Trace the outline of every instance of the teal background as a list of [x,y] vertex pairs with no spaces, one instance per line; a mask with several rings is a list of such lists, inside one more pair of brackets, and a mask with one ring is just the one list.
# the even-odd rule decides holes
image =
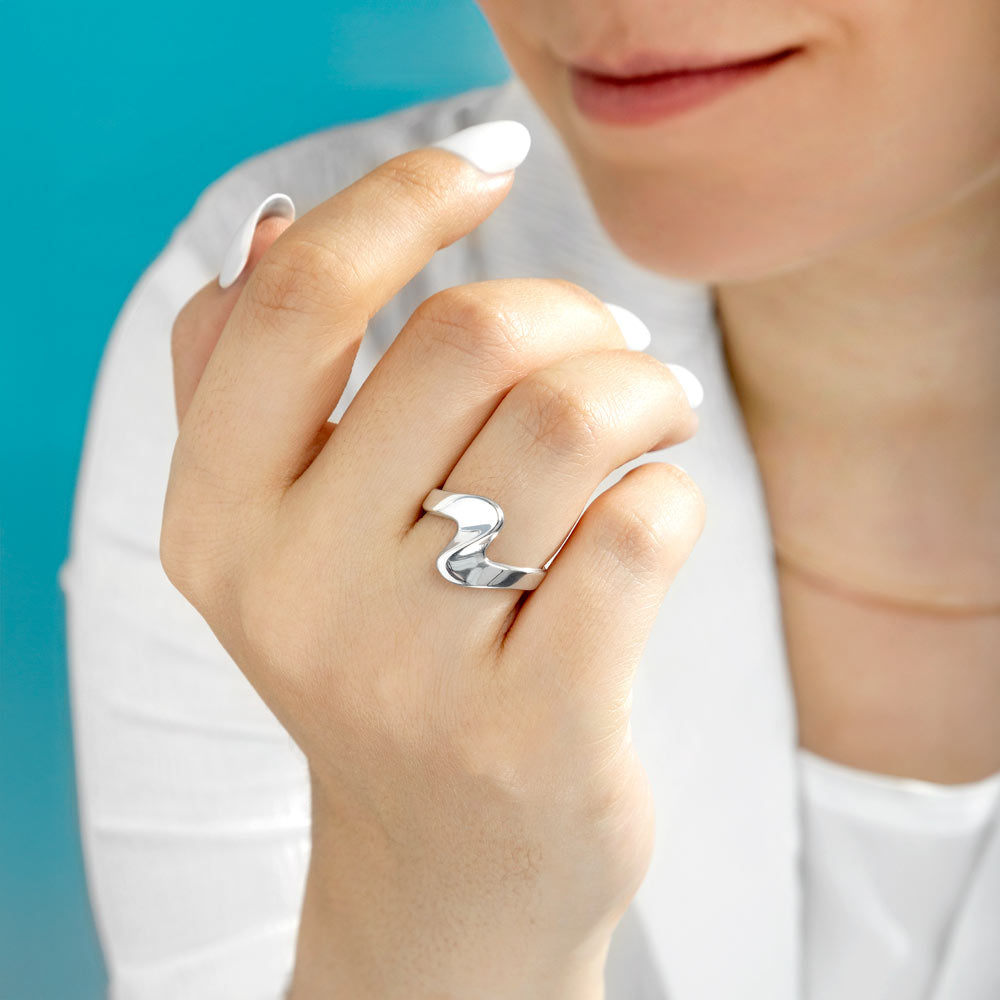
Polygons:
[[87,4],[8,0],[0,5],[0,35],[5,41],[0,68],[1,170],[4,176],[2,259],[4,289],[0,343],[0,936],[0,1000],[97,1000],[106,982],[86,896],[77,831],[62,605],[56,574],[67,548],[72,494],[90,394],[103,346],[127,293],[204,187],[240,159],[314,130],[504,79],[508,70],[476,8],[466,0],[333,0],[290,3],[173,1],[165,4],[98,0]]

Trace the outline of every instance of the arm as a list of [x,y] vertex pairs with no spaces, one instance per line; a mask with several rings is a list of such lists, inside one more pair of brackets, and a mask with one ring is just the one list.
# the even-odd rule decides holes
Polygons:
[[69,657],[81,835],[91,897],[113,994],[143,999],[278,996],[290,971],[309,846],[308,772],[301,755],[198,615],[167,581],[158,558],[159,527],[170,455],[176,435],[170,368],[170,329],[176,310],[215,271],[223,235],[245,210],[248,185],[238,179],[204,197],[141,279],[123,307],[106,351],[92,405],[74,510],[71,554],[60,575],[66,597]]

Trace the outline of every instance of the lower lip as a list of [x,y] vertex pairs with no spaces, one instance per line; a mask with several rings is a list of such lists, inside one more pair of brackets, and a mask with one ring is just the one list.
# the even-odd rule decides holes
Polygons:
[[641,125],[661,120],[706,103],[738,87],[764,75],[792,54],[794,50],[787,50],[759,60],[708,70],[619,79],[594,75],[577,69],[571,69],[571,93],[578,108],[585,117],[604,123],[622,125]]

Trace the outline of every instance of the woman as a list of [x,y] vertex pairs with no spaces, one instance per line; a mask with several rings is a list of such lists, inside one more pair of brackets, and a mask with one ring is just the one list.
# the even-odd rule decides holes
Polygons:
[[996,529],[1000,270],[1000,9],[988,0],[917,6],[913,2],[679,5],[493,0],[482,5],[519,78],[510,84],[301,139],[244,162],[209,187],[125,304],[101,372],[78,494],[67,586],[82,823],[90,883],[116,997],[372,996],[865,998],[975,1000],[998,995],[1000,719],[1000,534]]

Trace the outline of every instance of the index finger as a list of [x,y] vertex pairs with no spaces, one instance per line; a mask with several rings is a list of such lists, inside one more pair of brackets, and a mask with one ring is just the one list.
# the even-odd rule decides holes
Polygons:
[[513,170],[524,158],[531,140],[523,124],[501,120],[466,129],[437,144],[396,156],[302,216],[276,239],[252,272],[221,334],[185,415],[174,462],[192,461],[199,472],[199,489],[216,487],[217,498],[247,497],[285,489],[302,471],[318,431],[328,419],[346,385],[369,318],[426,264],[434,253],[472,230],[498,206],[510,188]]

